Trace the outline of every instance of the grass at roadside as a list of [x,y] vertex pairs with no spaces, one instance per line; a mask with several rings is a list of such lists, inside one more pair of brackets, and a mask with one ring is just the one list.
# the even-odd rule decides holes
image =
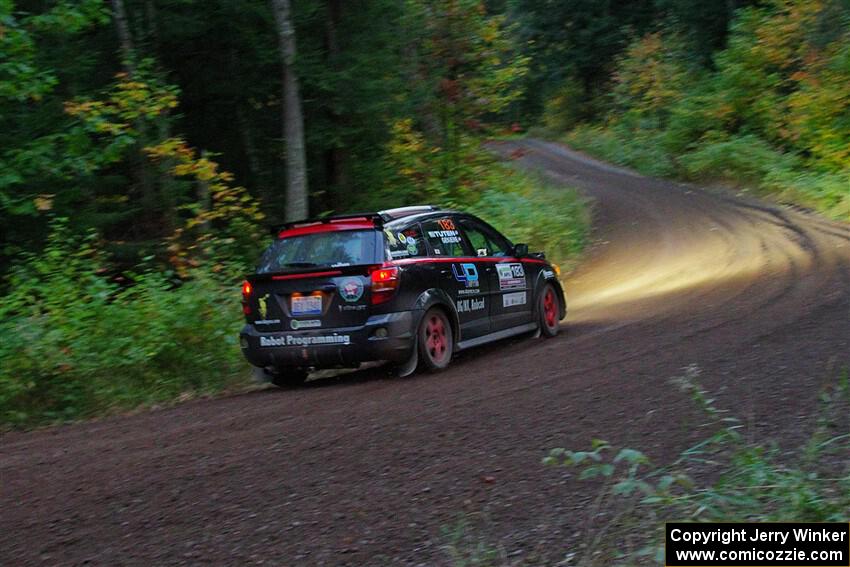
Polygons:
[[562,138],[571,147],[612,163],[629,167],[649,176],[674,178],[701,183],[719,183],[747,191],[753,191],[759,196],[816,210],[833,219],[850,221],[850,172],[825,172],[806,168],[801,159],[793,154],[780,152],[755,136],[747,135],[704,142],[684,153],[674,153],[665,148],[670,145],[670,132],[651,130],[626,131],[620,129],[584,125],[572,130]]
[[489,187],[475,203],[462,208],[483,218],[515,242],[528,242],[531,251],[545,251],[547,258],[563,267],[571,268],[587,244],[590,226],[590,205],[575,189],[554,186],[537,175],[498,164],[490,179]]

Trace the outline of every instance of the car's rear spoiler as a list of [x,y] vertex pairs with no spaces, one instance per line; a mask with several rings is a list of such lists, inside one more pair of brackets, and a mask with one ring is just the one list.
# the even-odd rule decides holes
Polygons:
[[344,223],[348,221],[352,221],[361,220],[367,222],[371,221],[377,229],[383,226],[384,219],[380,213],[353,213],[351,214],[330,216],[330,217],[307,219],[270,226],[269,231],[271,235],[276,236],[285,230],[302,227],[325,224]]
[[434,212],[443,210],[441,207],[432,205],[417,205],[384,210],[377,212],[355,213],[318,218],[306,219],[272,226],[268,229],[272,235],[278,235],[281,231],[304,226],[323,224],[331,224],[337,222],[360,220],[373,222],[376,228],[381,228],[385,223],[416,214],[430,212]]

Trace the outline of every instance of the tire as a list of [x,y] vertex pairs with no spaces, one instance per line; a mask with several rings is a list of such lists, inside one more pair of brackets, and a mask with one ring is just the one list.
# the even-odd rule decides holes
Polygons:
[[308,372],[304,370],[296,368],[279,368],[270,376],[272,384],[281,388],[295,388],[303,385],[307,378]]
[[444,311],[438,308],[431,308],[425,314],[420,324],[417,336],[417,344],[420,366],[431,372],[436,372],[444,369],[449,366],[453,352],[453,337],[452,326]]
[[556,336],[559,332],[560,328],[559,322],[560,308],[560,301],[556,290],[552,284],[545,284],[538,297],[538,304],[537,308],[538,320],[538,325],[542,336],[549,338]]

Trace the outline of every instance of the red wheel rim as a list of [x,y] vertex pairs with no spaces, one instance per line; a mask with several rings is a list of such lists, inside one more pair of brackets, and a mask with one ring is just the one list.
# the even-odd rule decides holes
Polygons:
[[544,294],[543,301],[543,311],[545,323],[549,328],[553,328],[557,325],[558,317],[558,307],[554,292],[551,288],[547,288]]
[[436,363],[441,363],[448,357],[449,351],[449,343],[446,326],[444,319],[437,315],[432,315],[426,323],[425,332],[425,343],[426,349],[432,361]]

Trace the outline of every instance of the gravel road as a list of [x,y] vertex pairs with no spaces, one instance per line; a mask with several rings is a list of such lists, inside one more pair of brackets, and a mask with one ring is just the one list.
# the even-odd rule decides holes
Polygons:
[[562,334],[554,340],[520,338],[464,353],[445,373],[396,380],[379,368],[313,382],[298,391],[263,390],[218,399],[193,401],[174,408],[0,437],[0,565],[448,565],[445,530],[464,516],[474,537],[500,544],[509,558],[551,565],[563,558],[581,537],[591,493],[585,485],[539,463],[551,447],[585,448],[594,437],[640,448],[662,463],[699,436],[700,417],[690,401],[669,383],[686,366],[697,365],[703,383],[755,433],[794,446],[810,427],[820,386],[850,363],[850,228],[811,215],[740,198],[648,178],[591,160],[556,144],[527,140],[497,144],[496,150],[558,183],[580,188],[596,201],[594,243],[581,267],[565,280],[570,309]]

